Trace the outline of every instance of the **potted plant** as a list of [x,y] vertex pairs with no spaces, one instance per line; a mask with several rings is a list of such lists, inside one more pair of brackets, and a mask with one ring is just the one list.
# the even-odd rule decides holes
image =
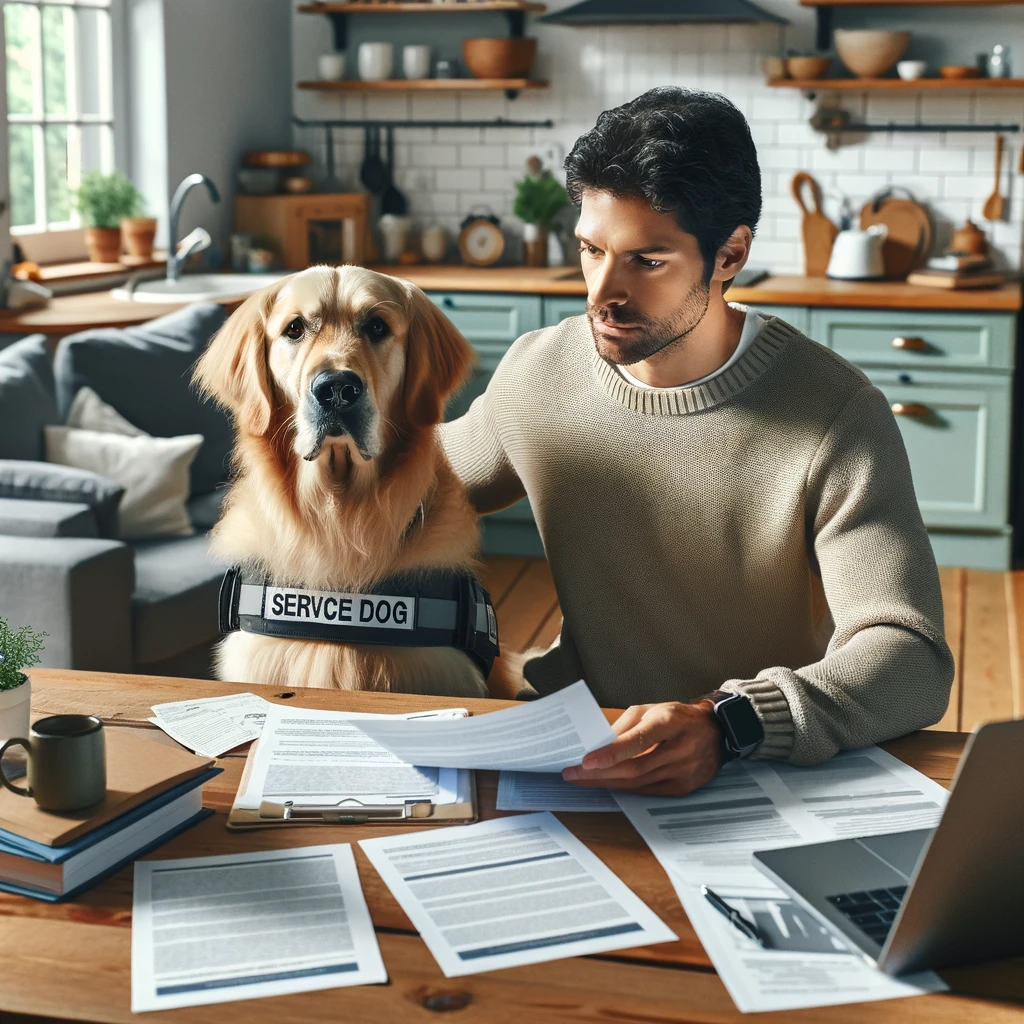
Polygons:
[[570,202],[564,186],[547,171],[541,170],[539,159],[533,158],[528,164],[530,171],[525,178],[516,183],[516,194],[512,211],[524,224],[523,236],[526,265],[534,267],[547,266],[548,232],[553,220]]
[[128,178],[119,172],[105,175],[97,171],[90,171],[83,175],[81,184],[75,195],[77,207],[86,225],[85,240],[91,262],[114,263],[119,261],[121,242],[121,221],[127,218],[134,218],[143,210],[142,196]]
[[37,632],[26,626],[14,630],[4,618],[0,617],[0,741],[15,737],[24,737],[28,735],[30,720],[31,682],[23,670],[37,664],[44,639],[48,634],[44,632]]

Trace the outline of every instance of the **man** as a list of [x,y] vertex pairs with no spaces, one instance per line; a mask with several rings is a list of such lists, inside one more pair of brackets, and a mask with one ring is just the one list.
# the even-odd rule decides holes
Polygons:
[[723,292],[747,258],[761,208],[759,167],[747,124],[735,106],[719,95],[662,87],[602,115],[566,158],[568,189],[582,209],[577,231],[588,292],[588,313],[518,339],[506,355],[484,394],[444,432],[445,448],[479,512],[492,512],[528,494],[547,552],[564,618],[559,643],[525,663],[525,677],[541,695],[582,677],[603,706],[630,706],[614,725],[619,739],[564,773],[574,783],[680,796],[706,783],[728,757],[755,755],[806,765],[934,723],[946,709],[953,672],[934,558],[920,517],[902,439],[886,400],[857,369],[778,319],[726,303]]

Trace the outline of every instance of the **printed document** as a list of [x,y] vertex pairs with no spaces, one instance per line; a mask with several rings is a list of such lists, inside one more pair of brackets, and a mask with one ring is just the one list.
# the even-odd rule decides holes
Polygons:
[[674,940],[677,936],[596,857],[550,813],[538,813],[431,831],[360,841],[361,847],[422,936],[447,978],[457,976]]
[[211,698],[201,698],[161,704],[151,707],[156,716],[148,719],[178,742],[203,756],[216,757],[235,747],[259,737],[266,714],[273,704],[252,693],[243,693]]
[[371,738],[406,763],[439,767],[548,772],[559,772],[565,767],[579,764],[586,753],[612,742],[616,737],[585,683],[580,681],[543,698],[499,711],[465,719],[428,721],[404,720],[398,716],[379,716],[359,722],[360,728]]
[[500,811],[550,811],[619,812],[619,807],[607,789],[574,785],[563,780],[560,774],[546,773],[502,771],[499,777],[496,809]]
[[[946,989],[932,971],[895,979],[874,968],[826,922],[805,910],[755,868],[750,854],[760,850],[931,827],[939,821],[948,793],[938,784],[876,747],[844,752],[818,767],[802,768],[769,761],[734,761],[724,767],[710,784],[685,798],[649,797],[616,792],[614,797],[667,871],[691,923],[738,1008],[744,1012],[779,1010],[886,999]],[[700,894],[704,883],[758,927],[766,939],[766,949],[742,934]]]
[[222,1002],[388,981],[349,844],[338,844],[231,855],[135,863],[132,933],[132,1012],[137,1012]]
[[410,799],[429,800],[436,804],[458,803],[458,773],[455,769],[421,768],[402,761],[368,737],[360,727],[366,720],[420,717],[444,719],[468,714],[463,708],[401,716],[325,711],[271,704],[244,791],[239,793],[234,806],[256,811],[263,801],[287,801],[318,805],[338,804],[343,799],[365,804],[401,804]]

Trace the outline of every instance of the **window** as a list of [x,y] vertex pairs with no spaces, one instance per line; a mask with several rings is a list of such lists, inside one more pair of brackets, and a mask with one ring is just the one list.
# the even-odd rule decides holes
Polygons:
[[68,229],[80,225],[72,198],[84,171],[96,169],[109,173],[115,166],[114,91],[112,4],[119,0],[5,0],[3,7],[6,50],[11,227],[15,233]]

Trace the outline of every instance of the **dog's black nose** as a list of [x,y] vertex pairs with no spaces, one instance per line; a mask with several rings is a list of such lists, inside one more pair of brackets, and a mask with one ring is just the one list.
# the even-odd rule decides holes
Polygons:
[[323,409],[330,411],[338,411],[355,405],[361,398],[365,390],[364,382],[357,374],[351,371],[341,372],[322,372],[315,377],[310,386],[312,396]]

